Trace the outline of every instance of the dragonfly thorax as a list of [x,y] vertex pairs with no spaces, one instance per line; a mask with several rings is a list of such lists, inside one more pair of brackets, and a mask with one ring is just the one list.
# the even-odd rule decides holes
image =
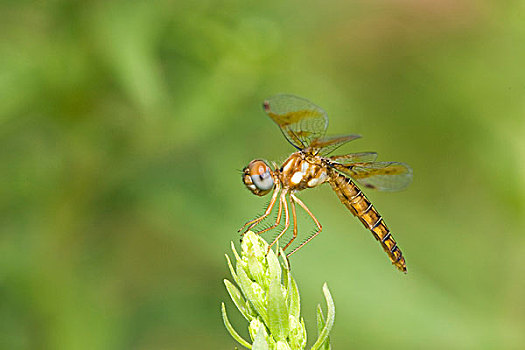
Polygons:
[[309,157],[301,152],[296,152],[291,155],[283,164],[279,171],[279,178],[284,188],[297,191],[318,186],[328,180],[327,168],[323,163],[322,159],[315,157]]

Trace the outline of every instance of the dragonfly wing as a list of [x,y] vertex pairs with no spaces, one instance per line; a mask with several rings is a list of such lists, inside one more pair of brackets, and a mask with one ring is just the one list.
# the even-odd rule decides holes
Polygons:
[[356,163],[361,163],[374,162],[377,158],[377,152],[361,152],[359,153],[352,153],[344,155],[334,156],[329,157],[329,159],[340,164],[345,165],[350,165]]
[[382,191],[395,191],[400,190],[408,186],[412,180],[412,169],[406,164],[398,162],[370,162],[368,163],[357,163],[348,165],[338,164],[334,164],[333,167],[340,172],[349,176],[357,182],[365,187],[375,189]]
[[276,95],[263,102],[263,107],[265,111],[269,116],[280,128],[287,140],[298,149],[302,150],[306,148],[315,140],[323,137],[328,126],[328,117],[325,111],[308,100],[292,95]]
[[312,140],[312,141],[309,147],[311,152],[315,154],[319,154],[323,156],[329,154],[341,146],[346,143],[356,139],[361,138],[361,135],[353,134],[343,135],[323,137],[318,139]]

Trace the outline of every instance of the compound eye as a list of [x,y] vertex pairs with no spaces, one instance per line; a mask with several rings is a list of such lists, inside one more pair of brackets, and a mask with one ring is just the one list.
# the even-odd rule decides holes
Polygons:
[[267,164],[263,161],[259,160],[255,160],[250,163],[248,167],[248,172],[251,179],[253,183],[259,190],[264,191],[268,191],[272,189],[274,185],[274,180],[271,173],[271,170]]

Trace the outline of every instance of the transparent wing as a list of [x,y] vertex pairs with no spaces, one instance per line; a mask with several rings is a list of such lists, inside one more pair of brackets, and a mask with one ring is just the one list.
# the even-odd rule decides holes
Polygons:
[[361,136],[356,134],[352,134],[348,135],[344,135],[324,137],[317,139],[312,140],[309,147],[309,150],[311,153],[318,154],[325,156],[325,155],[329,154],[341,146],[346,143],[356,139],[361,138]]
[[339,163],[343,165],[351,165],[355,163],[361,163],[374,162],[377,158],[377,152],[362,152],[358,153],[352,153],[344,155],[332,156],[328,158],[335,162]]
[[375,189],[382,191],[394,191],[403,189],[411,183],[412,179],[412,170],[407,164],[396,162],[371,162],[367,163],[357,163],[349,165],[335,164],[332,166],[337,170],[349,176],[357,182],[365,187]]
[[265,111],[269,116],[280,128],[286,138],[292,145],[301,150],[306,148],[311,144],[313,140],[319,139],[324,136],[326,130],[328,125],[328,117],[324,110],[307,100],[293,95],[276,95],[263,102],[263,107]]

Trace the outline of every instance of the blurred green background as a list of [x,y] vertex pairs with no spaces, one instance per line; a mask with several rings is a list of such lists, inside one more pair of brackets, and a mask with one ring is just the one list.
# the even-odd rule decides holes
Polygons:
[[392,230],[407,259],[408,275],[397,272],[370,233],[341,205],[329,186],[299,194],[324,225],[324,233],[291,259],[302,296],[303,310],[312,339],[315,333],[315,304],[322,302],[321,284],[327,281],[335,299],[337,314],[332,339],[333,349],[525,349],[525,29],[523,1],[390,1],[386,0],[320,1],[57,1],[3,1],[0,6],[0,349],[232,349],[235,345],[222,324],[219,306],[224,299],[236,328],[246,330],[221,282],[229,275],[224,258],[231,240],[238,242],[237,227],[260,211],[268,201],[251,195],[242,185],[239,170],[256,157],[282,162],[293,149],[261,109],[261,101],[275,93],[291,93],[308,98],[329,112],[331,134],[358,133],[364,136],[341,151],[378,151],[382,160],[404,161],[414,168],[414,184],[400,193],[367,192]]

